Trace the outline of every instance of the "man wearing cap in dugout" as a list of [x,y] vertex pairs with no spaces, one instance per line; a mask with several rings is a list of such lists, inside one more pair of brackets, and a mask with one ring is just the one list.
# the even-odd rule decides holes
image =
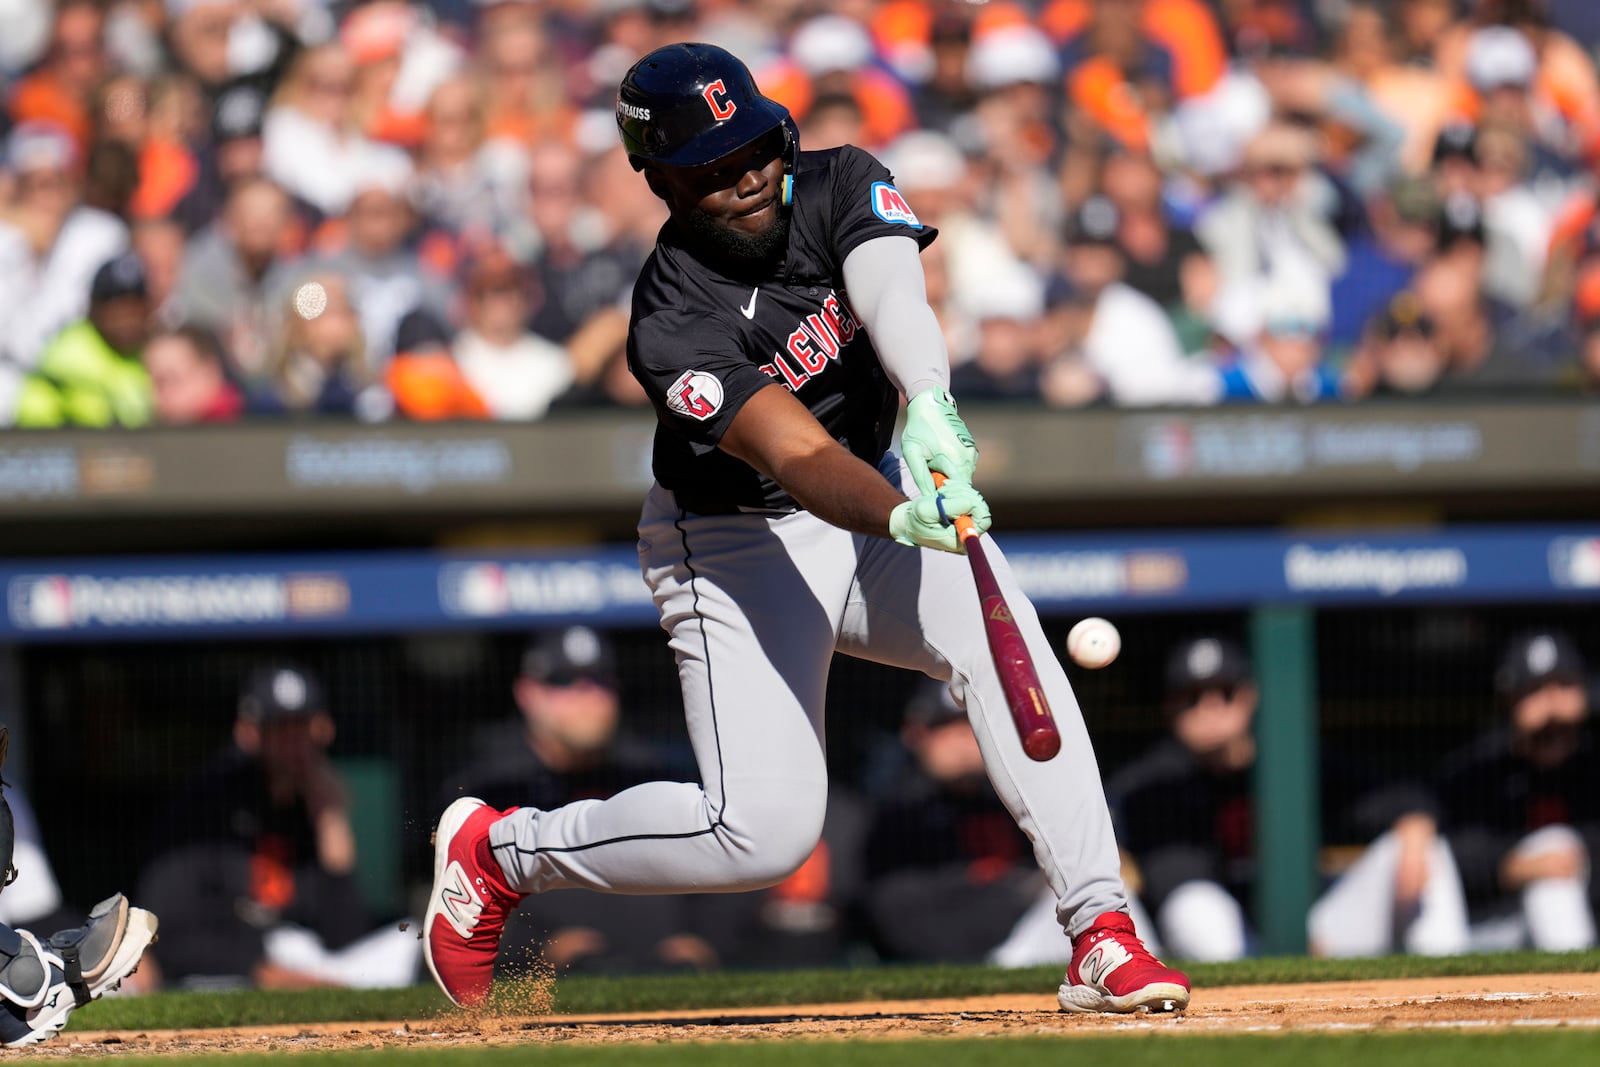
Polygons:
[[[171,917],[153,954],[159,975],[167,984],[200,988],[244,984],[271,988],[343,983],[332,975],[300,970],[276,949],[271,932],[289,923],[312,933],[329,952],[344,949],[372,930],[372,921],[354,876],[358,848],[349,817],[348,790],[326,754],[335,730],[322,686],[314,675],[292,664],[272,664],[251,673],[242,688],[229,744],[186,782],[168,817],[158,823],[168,850],[153,861],[141,877],[141,893],[164,903]],[[413,960],[392,978],[409,981]],[[376,973],[367,984],[385,984]]]
[[1600,793],[1594,783],[1596,745],[1590,723],[1588,682],[1584,661],[1569,636],[1557,629],[1543,628],[1516,636],[1505,651],[1495,676],[1496,696],[1507,717],[1441,763],[1437,790],[1445,811],[1444,832],[1456,859],[1470,911],[1470,948],[1481,951],[1527,947],[1550,951],[1576,950],[1596,945],[1596,898],[1590,860],[1600,848]]
[[[1107,787],[1118,822],[1118,836],[1141,874],[1140,900],[1148,907],[1167,950],[1181,957],[1209,960],[1240,958],[1250,952],[1254,938],[1248,924],[1260,864],[1254,844],[1256,748],[1252,725],[1260,703],[1251,665],[1242,648],[1225,637],[1206,635],[1179,642],[1167,658],[1164,710],[1171,733],[1113,775]],[[1433,799],[1417,784],[1380,773],[1358,755],[1324,744],[1320,750],[1320,843],[1330,847],[1324,856],[1342,870],[1307,915],[1308,938],[1314,955],[1371,956],[1398,950],[1428,954],[1462,951],[1464,911],[1452,865],[1436,835]]]

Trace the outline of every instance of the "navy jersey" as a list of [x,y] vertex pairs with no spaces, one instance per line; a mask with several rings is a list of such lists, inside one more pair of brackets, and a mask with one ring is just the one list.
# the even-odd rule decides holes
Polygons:
[[842,264],[849,253],[867,240],[890,235],[911,236],[925,248],[937,231],[920,223],[892,184],[890,173],[868,153],[849,147],[800,154],[795,171],[787,251],[783,261],[763,277],[729,277],[695,256],[674,223],[665,224],[635,286],[627,350],[629,368],[644,386],[659,417],[652,462],[656,479],[686,510],[712,515],[743,510],[794,510],[797,505],[784,489],[716,446],[737,412],[758,391],[776,382],[791,391],[841,445],[874,466],[890,444],[898,398],[843,291]]

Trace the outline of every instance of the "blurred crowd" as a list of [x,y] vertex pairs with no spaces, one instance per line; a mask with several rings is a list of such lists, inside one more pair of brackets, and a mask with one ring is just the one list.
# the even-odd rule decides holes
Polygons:
[[619,76],[644,51],[676,39],[712,40],[748,61],[763,90],[792,109],[808,150],[854,142],[883,158],[918,215],[943,235],[924,255],[930,297],[946,332],[961,400],[1020,399],[1054,406],[1302,402],[1457,392],[1600,391],[1600,12],[1586,0],[820,0],[15,0],[0,5],[0,74],[6,86],[0,188],[0,423],[27,427],[177,424],[299,413],[388,418],[536,419],[555,409],[644,404],[622,361],[631,283],[665,217],[619,148],[612,109]]

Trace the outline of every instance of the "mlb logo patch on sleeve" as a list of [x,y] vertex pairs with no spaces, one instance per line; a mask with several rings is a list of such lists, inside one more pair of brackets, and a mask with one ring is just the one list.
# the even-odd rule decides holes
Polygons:
[[903,224],[920,229],[922,225],[904,197],[899,191],[887,182],[877,181],[871,186],[870,193],[872,210],[879,218],[886,222]]
[[720,380],[709,372],[687,371],[667,390],[666,401],[669,409],[703,422],[716,413],[723,401],[724,395]]

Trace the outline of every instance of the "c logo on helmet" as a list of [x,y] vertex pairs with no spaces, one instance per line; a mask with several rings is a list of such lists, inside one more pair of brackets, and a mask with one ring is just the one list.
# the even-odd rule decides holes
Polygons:
[[729,118],[737,111],[737,105],[728,98],[726,87],[722,79],[717,79],[706,86],[702,94],[716,120],[721,121]]

